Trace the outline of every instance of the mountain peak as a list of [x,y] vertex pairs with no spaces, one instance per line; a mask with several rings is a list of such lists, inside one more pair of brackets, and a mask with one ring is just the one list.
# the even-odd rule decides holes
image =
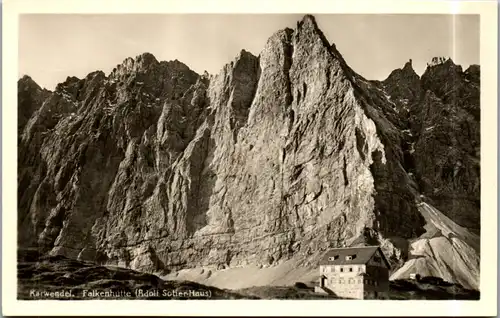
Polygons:
[[159,63],[157,59],[156,59],[154,55],[148,52],[144,52],[136,57],[135,60],[138,62],[142,62],[145,64],[155,64]]
[[298,31],[303,30],[310,30],[314,32],[318,32],[318,30],[321,35],[323,35],[322,31],[319,28],[315,18],[313,15],[307,14],[302,19],[302,20],[297,23],[297,29]]
[[471,64],[466,70],[465,72],[479,72],[480,70],[480,66],[477,64]]
[[20,83],[22,80],[22,82],[29,81],[33,81],[33,80],[30,76],[25,74],[26,75],[24,75],[19,79]]
[[[314,16],[310,14],[306,14],[301,21],[297,23],[296,34],[297,32],[298,37],[302,38],[306,37],[313,41],[317,37],[319,38],[325,47],[329,50],[331,49],[331,45],[318,25]],[[304,37],[301,36],[303,33]]]
[[406,76],[415,77],[420,77],[415,71],[413,67],[412,60],[413,59],[409,59],[405,64],[401,70],[403,74],[406,74]]
[[236,56],[233,62],[234,62],[241,59],[246,59],[248,58],[253,59],[258,58],[255,55],[248,51],[244,49],[242,49]]
[[412,63],[412,59],[409,59],[409,61],[405,63],[404,68],[403,66],[403,70],[413,70]]
[[309,14],[304,15],[304,16],[300,22],[300,24],[307,26],[312,26],[317,28],[317,24],[316,20],[314,16],[310,14]]
[[456,65],[452,59],[451,58],[450,56],[445,62],[445,64],[449,64]]
[[18,80],[18,89],[21,90],[40,89],[42,88],[28,75],[23,75],[23,77]]
[[448,58],[442,57],[435,57],[431,59],[431,63],[427,63],[427,67],[422,77],[427,76],[430,74],[434,74],[433,76],[437,74],[449,74],[444,76],[448,76],[451,74],[457,74],[462,73],[462,66],[457,64],[449,57]]
[[427,63],[428,66],[444,65],[451,66],[456,66],[456,65],[450,57],[447,58],[443,57],[433,57],[430,63]]

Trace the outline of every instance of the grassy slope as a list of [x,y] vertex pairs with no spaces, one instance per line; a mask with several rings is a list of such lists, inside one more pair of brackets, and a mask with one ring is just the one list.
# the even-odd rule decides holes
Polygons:
[[[83,290],[113,291],[114,293],[131,292],[131,297],[121,297],[115,299],[174,299],[233,299],[250,298],[233,292],[188,281],[165,281],[154,275],[117,267],[99,266],[89,262],[82,262],[65,258],[60,256],[50,257],[41,257],[34,251],[23,251],[19,253],[18,266],[18,299],[35,299],[32,295],[33,290],[43,292],[72,291],[73,299],[90,299],[83,297]],[[169,295],[163,296],[163,291],[170,291],[184,292],[195,291],[190,297],[176,297]],[[134,292],[140,289],[144,291],[158,290],[158,296],[140,297]],[[104,296],[91,299],[109,299]],[[63,296],[51,299],[68,299]]]

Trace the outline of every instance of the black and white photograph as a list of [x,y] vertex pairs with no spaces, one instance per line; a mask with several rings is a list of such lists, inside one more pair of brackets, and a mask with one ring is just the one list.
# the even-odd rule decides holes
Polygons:
[[163,300],[190,302],[212,300],[321,300],[333,308],[343,301],[376,300],[380,307],[395,300],[419,304],[429,300],[479,302],[485,298],[482,256],[493,252],[496,272],[496,246],[483,245],[485,226],[496,235],[496,205],[484,200],[481,192],[496,190],[496,183],[483,183],[482,155],[496,159],[496,147],[481,153],[486,139],[496,137],[496,128],[485,138],[481,120],[496,113],[496,103],[485,104],[482,94],[485,68],[482,57],[480,14],[424,13],[301,13],[24,13],[18,15],[17,50],[17,109],[9,105],[17,121],[16,148],[2,154],[16,159],[16,190],[12,190],[13,210],[2,210],[16,219],[15,243],[15,299],[29,305],[41,300],[84,303],[90,300],[159,303]]

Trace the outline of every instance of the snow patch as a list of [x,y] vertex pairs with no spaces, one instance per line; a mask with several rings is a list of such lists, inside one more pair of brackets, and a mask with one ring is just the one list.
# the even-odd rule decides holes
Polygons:
[[415,147],[414,149],[415,142],[411,142],[410,144],[410,148],[409,153],[412,154],[415,152]]
[[406,130],[401,130],[401,132],[410,135],[408,136],[413,136],[410,130],[411,129],[404,129]]

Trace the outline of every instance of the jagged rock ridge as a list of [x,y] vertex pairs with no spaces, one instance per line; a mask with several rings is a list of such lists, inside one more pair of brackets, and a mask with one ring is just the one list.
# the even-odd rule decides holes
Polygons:
[[[216,76],[198,75],[179,61],[159,62],[149,53],[127,59],[107,76],[102,72],[93,72],[83,79],[70,77],[53,92],[42,92],[25,77],[19,83],[19,106],[29,120],[20,119],[18,187],[19,245],[23,247],[37,246],[49,253],[109,264],[117,264],[145,271],[170,271],[188,267],[211,266],[219,268],[256,264],[277,265],[288,259],[299,260],[303,266],[314,266],[320,254],[330,247],[360,244],[381,244],[395,266],[401,266],[408,256],[408,241],[425,233],[426,220],[417,207],[421,192],[444,212],[453,213],[454,201],[446,203],[452,193],[469,202],[479,198],[475,169],[479,170],[478,154],[463,150],[470,144],[479,147],[478,103],[468,101],[479,96],[478,67],[464,73],[449,66],[433,66],[420,79],[412,74],[411,64],[382,82],[367,81],[351,69],[333,45],[329,44],[312,16],[305,16],[294,29],[284,29],[271,36],[258,58],[244,50]],[[450,160],[460,158],[464,173],[438,179],[432,167],[448,170],[444,159],[433,165],[436,148],[419,146],[432,140],[438,148],[449,142],[436,136],[426,137],[424,124],[439,117],[434,103],[442,103],[455,113],[449,124],[468,122],[473,139],[467,144],[451,143],[458,149]],[[451,94],[433,79],[444,79],[450,68],[462,82]],[[477,210],[463,211],[464,219],[480,220]],[[453,139],[463,133],[452,130],[447,133]],[[436,185],[442,188],[441,193],[429,189]],[[463,100],[464,89],[472,94]]]

